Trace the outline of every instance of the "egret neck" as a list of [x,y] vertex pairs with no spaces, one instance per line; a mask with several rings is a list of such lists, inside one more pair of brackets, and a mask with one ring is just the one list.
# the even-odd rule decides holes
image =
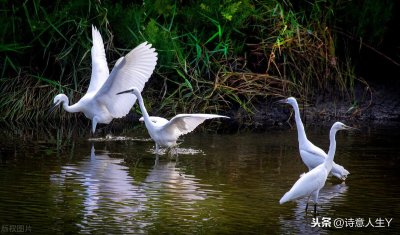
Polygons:
[[308,140],[306,135],[305,132],[304,126],[301,119],[298,104],[297,102],[292,102],[294,103],[289,103],[293,106],[295,114],[295,118],[297,129],[298,135],[298,139],[300,146]]
[[136,97],[137,97],[140,108],[142,112],[142,113],[146,126],[148,126],[148,128],[152,128],[153,130],[153,125],[151,120],[150,119],[149,115],[145,107],[143,99],[140,93],[140,91],[135,88],[133,88],[133,92]]

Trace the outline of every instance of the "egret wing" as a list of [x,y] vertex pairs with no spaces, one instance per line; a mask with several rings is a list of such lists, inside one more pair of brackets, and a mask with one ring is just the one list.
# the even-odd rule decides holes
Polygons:
[[317,167],[303,175],[296,182],[288,192],[281,198],[280,203],[281,204],[285,202],[297,199],[303,197],[311,195],[311,193],[322,188],[325,183],[327,177],[327,173],[326,172],[323,168],[325,166],[320,166],[322,167]]
[[[313,145],[309,148],[304,148],[300,150],[301,155],[303,156],[307,156],[308,162],[305,164],[309,167],[314,168],[319,165],[323,163],[327,157],[327,154],[320,148],[314,145]],[[340,179],[346,178],[348,174],[351,174],[344,167],[334,162],[333,161],[331,173],[336,177]]]
[[323,150],[309,142],[309,145],[305,147],[301,147],[300,150],[300,154],[302,157],[303,161],[307,166],[308,167],[312,169],[319,165],[323,163],[327,157],[327,155]]
[[157,62],[157,54],[150,44],[144,42],[132,50],[124,57],[119,59],[113,69],[108,79],[100,89],[95,96],[95,99],[102,104],[105,105],[114,118],[124,117],[129,111],[136,101],[136,96],[132,94],[130,95],[116,95],[117,93],[130,87],[136,87],[139,91],[143,90],[145,84],[152,74]]
[[107,79],[109,75],[109,71],[105,53],[104,44],[101,36],[99,32],[96,27],[92,25],[92,37],[93,45],[91,49],[92,69],[91,79],[90,82],[87,93],[97,92],[100,89]]
[[192,131],[199,125],[205,121],[205,120],[215,118],[228,118],[228,117],[220,115],[208,114],[181,114],[177,115],[169,121],[169,123],[165,125],[164,130],[165,130],[172,133],[175,132],[178,136],[186,134]]
[[310,154],[317,156],[322,159],[323,159],[327,158],[327,154],[320,148],[316,146],[310,142],[309,141],[310,145],[310,146],[304,149],[301,149],[309,153]]

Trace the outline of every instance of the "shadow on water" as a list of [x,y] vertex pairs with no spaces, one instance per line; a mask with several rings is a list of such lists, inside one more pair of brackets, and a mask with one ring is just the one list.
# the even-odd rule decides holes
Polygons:
[[[312,227],[314,217],[310,206],[307,215],[305,211],[306,198],[279,205],[279,200],[306,169],[299,156],[295,130],[277,130],[264,133],[208,134],[199,132],[186,135],[179,147],[177,157],[171,157],[166,154],[157,157],[154,153],[154,145],[144,129],[129,130],[115,135],[98,136],[93,139],[86,133],[77,132],[74,126],[71,130],[39,128],[3,129],[0,138],[0,212],[0,225],[3,229],[13,225],[29,225],[32,231],[39,234],[50,233],[157,233],[250,234],[332,234],[353,232],[366,233],[390,233],[399,229],[400,209],[400,179],[397,173],[400,165],[398,138],[398,131],[366,129],[358,133],[344,133],[337,136],[338,147],[335,161],[345,166],[351,173],[345,184],[330,177],[321,192],[317,218],[345,219],[352,218],[372,219],[374,223],[379,218],[393,218],[392,226],[383,228],[332,228]],[[317,145],[326,150],[328,146],[327,129],[309,130],[309,138]]]

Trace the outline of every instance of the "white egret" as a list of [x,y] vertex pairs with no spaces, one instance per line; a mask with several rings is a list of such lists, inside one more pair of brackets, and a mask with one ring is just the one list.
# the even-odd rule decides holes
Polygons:
[[132,93],[137,97],[141,111],[142,111],[143,117],[144,122],[149,134],[156,144],[156,152],[159,153],[159,147],[165,147],[169,148],[177,145],[177,141],[180,136],[188,133],[192,131],[199,125],[208,119],[217,118],[229,118],[221,115],[207,114],[179,114],[174,117],[169,121],[165,118],[157,117],[152,116],[150,117],[145,107],[144,102],[139,89],[134,87],[128,90],[120,92],[117,94]]
[[[168,119],[163,118],[161,117],[153,116],[149,116],[150,121],[159,125],[164,125],[169,122]],[[144,117],[142,117],[138,120],[141,122],[144,122]]]
[[92,31],[93,45],[91,50],[92,66],[92,71],[90,83],[86,94],[76,103],[70,106],[66,94],[60,94],[55,96],[53,109],[62,103],[64,109],[68,112],[83,112],[86,117],[92,120],[92,133],[94,134],[97,123],[109,124],[115,118],[120,118],[126,115],[130,110],[136,101],[136,97],[132,96],[117,96],[116,93],[121,90],[128,87],[134,86],[141,90],[152,74],[157,62],[157,54],[150,44],[146,42],[142,43],[132,50],[124,57],[119,58],[115,64],[113,69],[110,75],[108,67],[102,38],[98,30],[92,25]]
[[308,201],[311,195],[314,202],[314,213],[316,213],[316,208],[318,201],[319,191],[324,185],[326,181],[328,175],[331,170],[333,165],[333,161],[336,149],[336,143],[335,136],[337,131],[339,130],[354,129],[340,122],[335,122],[330,130],[329,139],[330,137],[330,144],[328,153],[328,157],[325,159],[323,163],[306,173],[301,177],[297,181],[292,187],[280,200],[280,204],[293,200],[304,197],[308,197],[306,211],[308,207]]
[[[324,162],[328,155],[320,148],[316,146],[311,142],[308,139],[305,132],[304,126],[301,119],[298,104],[294,97],[290,97],[279,101],[278,102],[282,103],[286,103],[290,104],[293,108],[295,113],[295,118],[297,129],[298,135],[299,149],[302,160],[309,170],[311,170]],[[333,162],[332,167],[331,174],[340,179],[345,180],[350,173],[342,166]]]

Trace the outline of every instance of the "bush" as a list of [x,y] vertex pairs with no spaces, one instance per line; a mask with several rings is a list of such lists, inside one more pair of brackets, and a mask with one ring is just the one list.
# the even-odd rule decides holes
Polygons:
[[[290,95],[311,98],[320,90],[339,90],[343,96],[352,96],[352,88],[356,79],[352,64],[345,58],[337,58],[336,34],[332,29],[335,23],[334,12],[343,9],[335,5],[337,1],[318,1],[314,3],[302,3],[287,1],[268,0],[261,1],[241,0],[176,2],[171,0],[144,1],[140,4],[123,1],[91,1],[83,2],[78,0],[49,2],[42,0],[33,0],[19,4],[9,1],[2,1],[0,38],[1,68],[0,97],[1,119],[41,119],[47,117],[44,111],[51,104],[53,96],[63,91],[75,103],[86,91],[90,77],[91,24],[97,26],[102,34],[110,67],[121,56],[143,41],[151,42],[159,53],[159,61],[154,75],[144,90],[151,111],[167,113],[186,112],[225,112],[242,108],[250,114],[256,111],[255,104],[266,101],[269,97],[278,97]],[[60,117],[65,118],[65,112],[59,112]],[[20,83],[25,87],[21,92]]]

